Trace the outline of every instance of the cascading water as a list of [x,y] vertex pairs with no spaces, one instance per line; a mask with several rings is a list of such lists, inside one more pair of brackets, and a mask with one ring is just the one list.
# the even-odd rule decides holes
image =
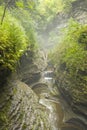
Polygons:
[[[39,103],[46,107],[49,112],[49,121],[52,128],[52,130],[86,130],[85,128],[78,119],[76,115],[71,111],[70,111],[68,107],[68,113],[69,111],[71,112],[66,114],[62,103],[61,102],[60,98],[59,97],[59,93],[54,84],[53,71],[46,71],[42,73],[42,76],[41,83],[39,83],[36,85],[35,85],[32,87],[34,91],[39,97]],[[72,120],[74,119],[75,121]]]

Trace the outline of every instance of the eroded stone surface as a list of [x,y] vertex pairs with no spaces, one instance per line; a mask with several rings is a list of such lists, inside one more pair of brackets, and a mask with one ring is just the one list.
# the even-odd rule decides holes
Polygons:
[[44,107],[38,103],[38,98],[34,92],[25,84],[17,80],[13,81],[11,81],[6,85],[4,87],[0,87],[0,120],[0,130],[51,130],[49,121],[48,120],[48,115],[49,115],[45,107]]

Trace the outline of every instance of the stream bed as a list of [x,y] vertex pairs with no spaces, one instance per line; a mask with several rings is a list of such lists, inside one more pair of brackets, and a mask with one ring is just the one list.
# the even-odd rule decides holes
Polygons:
[[42,77],[41,82],[36,84],[35,86],[34,84],[32,88],[34,92],[38,95],[39,99],[39,103],[44,106],[46,107],[47,111],[49,111],[49,121],[52,128],[52,130],[87,130],[85,126],[84,125],[83,121],[79,118],[79,116],[72,112],[72,111],[69,107],[67,103],[60,98],[60,95],[56,87],[55,85],[54,87],[54,82],[52,78],[49,77],[47,80],[47,77]]

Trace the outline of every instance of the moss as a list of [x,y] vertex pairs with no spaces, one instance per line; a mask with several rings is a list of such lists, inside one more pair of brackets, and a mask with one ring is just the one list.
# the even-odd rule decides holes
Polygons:
[[17,92],[17,88],[14,88],[13,91],[14,96]]
[[19,118],[21,122],[23,119],[24,113],[21,111]]
[[9,130],[8,125],[9,127],[9,119],[7,113],[3,111],[1,111],[0,114],[0,126],[1,130]]
[[22,130],[25,130],[27,127],[28,126],[24,123],[22,127]]
[[[7,101],[3,101],[6,102],[4,107],[3,105],[3,107],[0,111],[0,127],[3,128],[5,128],[1,130],[6,130],[4,129],[8,130],[8,125],[9,127],[10,121],[9,113],[11,106],[11,100],[10,99]],[[4,98],[6,98],[5,96]],[[3,98],[3,95],[2,96]]]
[[[68,92],[72,99],[74,103],[78,102],[82,102],[86,103],[87,97],[87,49],[86,51],[85,47],[87,44],[87,25],[82,25],[74,21],[71,21],[69,24],[68,28],[66,28],[65,33],[66,34],[61,44],[59,44],[59,45],[54,53],[50,56],[52,61],[56,67],[56,79],[59,87],[64,89]],[[79,44],[82,43],[84,44]]]
[[7,124],[8,122],[8,120],[5,112],[1,111],[3,112],[0,112],[0,122]]

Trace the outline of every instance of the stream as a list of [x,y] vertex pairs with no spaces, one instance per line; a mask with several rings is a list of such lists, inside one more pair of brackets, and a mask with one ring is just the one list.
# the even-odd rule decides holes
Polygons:
[[79,118],[79,116],[72,112],[72,111],[69,107],[67,103],[61,98],[60,99],[60,94],[57,89],[55,85],[54,84],[55,81],[54,80],[51,73],[53,72],[49,71],[51,72],[47,71],[42,73],[42,77],[39,83],[35,84],[32,88],[35,93],[39,96],[39,103],[44,106],[46,107],[46,108],[49,112],[49,121],[51,125],[52,129],[53,130],[86,130],[86,126],[85,128],[83,121]]

